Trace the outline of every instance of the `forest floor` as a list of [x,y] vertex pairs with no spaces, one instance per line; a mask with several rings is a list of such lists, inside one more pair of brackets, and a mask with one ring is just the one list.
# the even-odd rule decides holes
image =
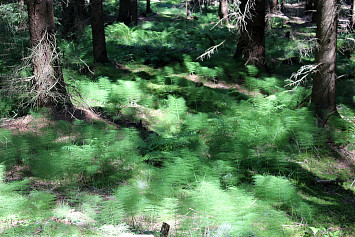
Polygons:
[[[261,72],[254,67],[235,62],[231,57],[236,46],[235,33],[221,26],[210,28],[217,21],[215,8],[210,8],[207,13],[193,13],[198,18],[185,20],[183,3],[152,1],[152,7],[157,14],[141,17],[139,27],[129,27],[119,24],[107,25],[106,30],[109,58],[115,63],[104,65],[84,64],[77,60],[78,54],[86,62],[92,61],[88,28],[79,42],[63,42],[60,46],[64,54],[63,65],[66,80],[76,86],[81,96],[73,93],[72,98],[76,108],[72,118],[41,109],[28,110],[24,116],[7,116],[0,120],[0,234],[6,236],[159,236],[162,223],[167,222],[171,227],[170,236],[352,236],[355,232],[355,113],[353,104],[355,55],[346,56],[348,48],[355,47],[345,39],[350,35],[340,37],[339,44],[345,53],[340,55],[339,70],[343,76],[339,81],[338,108],[343,120],[334,120],[329,127],[319,129],[305,99],[311,93],[309,80],[295,88],[287,87],[291,74],[312,61],[315,26],[305,14],[302,3],[285,4],[285,12],[271,15],[271,26],[267,34],[268,63],[273,74]],[[228,39],[216,54],[202,62],[195,59],[211,46],[211,40],[216,44]]]

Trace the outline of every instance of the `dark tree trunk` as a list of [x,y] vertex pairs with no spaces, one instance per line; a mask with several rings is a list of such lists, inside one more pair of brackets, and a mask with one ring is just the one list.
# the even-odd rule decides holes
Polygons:
[[135,25],[137,25],[137,10],[138,12],[137,5],[137,0],[120,0],[119,12],[118,17],[118,21],[121,22],[122,22],[127,25],[131,25],[132,23]]
[[278,1],[276,0],[266,0],[267,8],[268,12],[272,13],[276,13],[278,9]]
[[314,6],[314,4],[315,0],[306,0],[305,5],[305,10],[307,11],[316,10]]
[[62,17],[63,35],[68,39],[76,39],[78,33],[82,31],[83,31],[85,24],[84,25],[85,15],[85,0],[63,0],[62,2],[63,12]]
[[64,82],[62,70],[60,66],[59,53],[56,42],[54,17],[53,12],[53,0],[27,0],[27,6],[29,22],[29,27],[33,58],[32,59],[34,78],[35,88],[36,90],[34,100],[39,107],[48,107],[55,108],[60,110],[72,107],[69,96],[68,96]]
[[228,4],[228,0],[219,0],[219,4],[218,15],[220,20],[223,20],[224,23],[228,23],[228,8],[229,8]]
[[90,0],[91,23],[92,30],[93,48],[94,59],[95,63],[105,63],[109,62],[107,55],[105,36],[104,26],[103,13],[102,0]]
[[146,2],[146,14],[152,13],[151,6],[151,2],[152,1],[148,0]]
[[351,27],[354,32],[355,24],[355,0],[352,0],[352,8],[351,23]]
[[306,12],[306,14],[311,15],[312,22],[316,22],[317,18],[317,4],[318,0],[306,0],[305,8]]
[[282,13],[285,9],[284,7],[285,3],[285,0],[281,0],[280,6],[281,10]]
[[168,237],[169,231],[170,229],[170,225],[164,222],[161,228],[161,229],[160,233],[161,231],[160,237]]
[[[246,62],[246,63],[254,65],[260,68],[266,69],[265,56],[265,4],[265,0],[253,0],[254,7],[250,9],[252,16],[246,20],[247,22],[246,29],[240,32],[239,40],[237,46],[237,50],[234,57],[237,58],[241,55]],[[244,12],[246,7],[247,0],[242,0],[240,7],[242,12]]]
[[271,6],[271,12],[276,13],[278,9],[278,1],[276,0],[272,0],[272,5],[271,3],[272,8]]
[[335,92],[336,68],[337,25],[336,0],[318,0],[317,28],[316,35],[318,46],[315,56],[315,63],[320,65],[314,77],[312,92],[312,104],[321,125],[325,123],[329,115],[336,113]]

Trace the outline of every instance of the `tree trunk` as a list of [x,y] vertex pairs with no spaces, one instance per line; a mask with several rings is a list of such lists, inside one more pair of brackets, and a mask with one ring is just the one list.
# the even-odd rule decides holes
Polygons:
[[320,65],[314,77],[312,92],[312,103],[319,120],[321,126],[326,122],[329,115],[336,113],[335,89],[336,71],[336,67],[337,25],[336,0],[319,0],[318,4],[317,28],[316,35],[318,47],[315,56],[315,63]]
[[280,6],[281,10],[282,13],[285,9],[285,0],[281,0]]
[[352,8],[351,23],[351,28],[354,32],[355,24],[355,0],[353,0],[352,3]]
[[305,4],[305,8],[306,12],[310,11],[311,10],[315,10],[313,6],[315,0],[306,0]]
[[271,11],[272,13],[276,13],[278,9],[278,1],[276,0],[272,0],[272,6]]
[[268,12],[272,13],[276,13],[278,8],[278,1],[276,0],[266,0],[267,8]]
[[56,42],[54,17],[53,10],[53,0],[27,0],[27,6],[29,22],[29,27],[32,50],[32,59],[35,87],[36,91],[33,100],[40,107],[48,107],[55,108],[60,110],[72,107],[69,96],[67,94],[64,80],[62,70],[60,66],[59,53]]
[[63,0],[62,2],[63,12],[62,17],[63,35],[68,39],[73,39],[75,40],[77,36],[77,33],[83,31],[85,24],[84,25],[85,15],[85,0]]
[[224,23],[228,23],[228,8],[229,8],[228,4],[228,0],[219,0],[219,6],[218,13],[219,19],[223,21]]
[[137,0],[120,0],[119,12],[118,17],[118,21],[123,23],[129,26],[130,25],[133,23],[135,25],[137,25],[137,10],[138,12],[137,5]]
[[170,228],[170,225],[164,222],[161,228],[160,235],[160,237],[168,237],[169,232]]
[[90,0],[91,23],[92,30],[93,48],[94,59],[95,63],[105,63],[109,62],[107,55],[105,36],[104,26],[103,13],[102,0]]
[[317,4],[318,0],[306,0],[305,8],[306,12],[306,14],[311,15],[312,22],[316,22],[317,18]]
[[151,2],[152,1],[148,0],[146,2],[146,14],[152,13],[151,8]]
[[[241,55],[247,64],[251,64],[263,69],[266,69],[265,54],[265,0],[254,0],[251,2],[255,5],[250,9],[251,17],[246,19],[246,29],[240,32],[239,40],[237,46],[237,50],[234,56],[236,59]],[[246,4],[249,0],[242,0],[240,7],[243,14],[246,10]]]

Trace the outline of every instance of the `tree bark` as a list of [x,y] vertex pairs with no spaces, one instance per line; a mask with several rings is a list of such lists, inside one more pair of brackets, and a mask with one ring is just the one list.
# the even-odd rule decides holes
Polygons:
[[49,107],[59,109],[59,110],[71,108],[72,106],[70,99],[67,93],[59,58],[59,51],[56,43],[55,28],[53,9],[53,0],[27,0],[27,5],[29,24],[29,28],[32,51],[32,61],[34,77],[34,82],[36,91],[33,99],[38,107]]
[[272,12],[275,13],[277,12],[278,8],[278,0],[272,0]]
[[319,119],[320,125],[324,125],[329,115],[337,113],[336,106],[336,93],[335,89],[336,73],[337,30],[337,17],[336,8],[337,0],[319,0],[318,4],[317,25],[316,35],[318,47],[315,56],[315,63],[319,65],[318,69],[314,76],[312,92],[312,104]]
[[146,14],[152,13],[151,6],[151,2],[152,1],[148,0],[146,2]]
[[284,7],[285,3],[285,0],[281,0],[280,6],[281,10],[282,13],[285,9]]
[[316,22],[317,20],[317,4],[318,0],[306,0],[305,8],[306,12],[306,14],[311,15],[311,18],[312,22]]
[[118,17],[118,21],[123,23],[129,26],[130,25],[133,23],[135,25],[137,25],[137,10],[138,12],[137,5],[137,0],[120,0],[119,12]]
[[164,222],[161,228],[161,229],[160,233],[161,231],[160,237],[168,237],[169,231],[170,229],[170,225]]
[[278,9],[278,0],[266,0],[267,8],[268,6],[268,11],[271,13],[276,13]]
[[352,8],[351,23],[351,28],[354,32],[355,24],[355,0],[352,0]]
[[315,0],[306,0],[305,5],[305,10],[308,11],[312,10],[316,10],[314,6],[314,4]]
[[[250,8],[251,17],[246,19],[246,29],[240,32],[239,40],[237,46],[237,50],[234,56],[236,59],[241,55],[247,64],[251,64],[263,69],[266,69],[265,54],[265,25],[266,27],[265,18],[265,0],[253,0],[251,1],[254,5],[254,7]],[[249,0],[242,0],[240,7],[242,12],[246,12],[246,5]]]
[[63,12],[62,17],[63,34],[65,38],[74,40],[77,38],[77,34],[82,31],[83,31],[85,24],[84,25],[85,15],[85,0],[63,0],[62,3]]
[[103,13],[102,0],[90,0],[91,23],[92,30],[93,48],[94,59],[95,63],[105,63],[109,62],[107,55],[104,26]]
[[224,23],[228,23],[228,8],[229,8],[228,4],[228,0],[219,0],[219,6],[218,13],[219,19],[223,21]]

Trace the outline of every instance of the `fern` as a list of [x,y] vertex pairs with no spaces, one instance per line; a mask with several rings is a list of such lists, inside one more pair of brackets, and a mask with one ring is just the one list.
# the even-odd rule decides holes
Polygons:
[[171,97],[169,94],[167,103],[169,112],[175,116],[175,118],[170,118],[173,120],[179,121],[186,113],[187,109],[185,100],[182,98],[176,98],[172,96]]
[[54,207],[55,201],[56,198],[54,194],[48,192],[42,191],[33,191],[29,193],[28,205],[27,207],[31,214],[30,215],[31,217],[35,216],[37,218],[32,218],[34,219],[38,218],[42,219],[43,218],[47,218],[52,216],[52,208]]
[[27,212],[29,206],[28,204],[28,200],[16,190],[25,190],[28,186],[29,182],[30,181],[26,180],[24,181],[13,182],[9,184],[1,182],[0,185],[0,218],[4,220],[18,219],[24,217],[29,216]]
[[301,216],[307,220],[312,220],[312,216],[314,215],[314,211],[312,207],[303,201],[301,197],[297,193],[296,189],[290,182],[290,181],[282,177],[268,176],[257,175],[254,176],[255,188],[255,192],[257,196],[265,200],[270,203],[275,203],[281,206],[284,205],[292,209],[291,213],[297,215]]
[[5,168],[2,164],[0,167],[0,175],[2,178],[0,181],[0,219],[2,223],[2,234],[11,234],[16,236],[22,234],[14,234],[22,229],[17,230],[13,229],[12,223],[17,221],[21,221],[30,225],[34,223],[34,221],[41,221],[48,218],[52,216],[52,208],[54,207],[55,195],[48,192],[42,191],[31,191],[28,195],[28,190],[30,182],[29,180],[18,181],[14,181],[9,183],[4,182],[4,174]]
[[291,204],[299,198],[295,188],[289,181],[282,177],[266,176],[256,175],[258,176],[254,176],[254,180],[256,189],[256,193],[259,197],[267,200],[271,202]]
[[[194,208],[192,208],[191,215],[194,215],[195,222],[199,228],[206,231],[211,234],[223,230],[226,226],[230,226],[227,233],[232,236],[241,236],[255,234],[262,236],[267,236],[271,233],[280,236],[287,235],[282,230],[278,230],[283,223],[287,223],[289,221],[281,213],[273,211],[270,207],[264,206],[264,204],[258,202],[246,193],[236,188],[233,188],[227,191],[220,190],[218,183],[214,181],[202,181],[197,187],[192,197]],[[269,212],[273,212],[274,218],[268,219],[264,217],[265,213],[265,207],[269,208]],[[265,229],[272,230],[269,232],[265,231]],[[193,229],[193,226],[188,227]],[[194,223],[189,223],[190,225]]]
[[124,209],[122,209],[122,205],[121,201],[114,197],[109,200],[104,202],[103,201],[102,207],[98,218],[102,224],[103,223],[104,223],[108,225],[118,225],[122,223],[124,219],[125,213]]

